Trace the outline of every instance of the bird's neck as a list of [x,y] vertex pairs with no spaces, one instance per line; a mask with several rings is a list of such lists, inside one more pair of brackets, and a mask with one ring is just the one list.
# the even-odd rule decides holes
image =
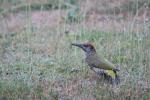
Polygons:
[[96,51],[88,51],[90,52],[86,52],[86,57],[88,57],[92,55],[95,55],[96,53]]

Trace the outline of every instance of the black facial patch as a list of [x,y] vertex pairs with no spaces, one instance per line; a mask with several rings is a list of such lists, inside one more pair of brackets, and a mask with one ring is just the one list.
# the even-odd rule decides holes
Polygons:
[[94,45],[88,44],[84,44],[84,47],[89,48],[90,50],[94,50],[96,49],[92,46]]

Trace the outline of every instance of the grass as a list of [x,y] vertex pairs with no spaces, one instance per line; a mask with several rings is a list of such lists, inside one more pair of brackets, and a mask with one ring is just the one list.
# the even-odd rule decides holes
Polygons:
[[[7,54],[8,58],[3,59],[1,66],[2,71],[1,72],[1,81],[0,85],[1,89],[0,98],[18,99],[19,98],[23,99],[32,98],[38,99],[59,98],[71,98],[76,95],[80,94],[78,98],[86,98],[86,96],[92,96],[89,98],[105,99],[109,99],[110,97],[114,99],[123,99],[127,98],[136,99],[143,99],[148,100],[149,96],[149,88],[145,88],[137,83],[138,81],[149,82],[149,71],[148,73],[149,65],[148,61],[149,57],[148,53],[149,49],[147,41],[149,41],[150,36],[146,33],[138,33],[140,34],[132,33],[129,34],[125,33],[115,33],[111,32],[107,33],[94,30],[90,31],[89,29],[86,29],[86,34],[84,33],[79,35],[74,33],[73,37],[79,36],[76,38],[70,38],[73,35],[66,36],[65,34],[60,38],[58,33],[54,30],[50,30],[48,33],[42,34],[27,33],[25,32],[18,34],[12,37],[10,37],[9,42],[5,40],[4,42],[6,46],[5,48],[5,52],[3,55]],[[108,59],[114,63],[119,65],[121,69],[120,76],[122,77],[122,81],[120,85],[115,88],[111,88],[110,84],[104,83],[95,75],[83,61],[84,56],[83,52],[79,49],[71,47],[68,41],[68,37],[72,41],[83,41],[88,40],[94,43],[99,54],[102,54]],[[56,49],[52,51],[48,51],[52,48]]]
[[[65,35],[65,29],[69,23],[63,23],[54,28],[47,28],[45,32],[45,30],[31,29],[35,27],[31,22],[30,14],[29,14],[26,25],[27,27],[20,32],[14,34],[9,36],[2,35],[0,38],[0,81],[0,99],[5,100],[26,100],[30,99],[35,100],[56,100],[60,99],[69,100],[75,99],[73,100],[106,100],[110,99],[119,100],[134,100],[149,100],[150,96],[150,79],[149,81],[150,76],[149,72],[150,68],[149,65],[150,55],[150,46],[149,48],[150,38],[149,29],[145,29],[144,31],[140,32],[131,32],[128,30],[121,32],[112,31],[108,32],[101,31],[98,29],[88,28],[83,25],[80,26],[80,23],[70,23],[78,26],[76,33],[70,31]],[[84,42],[89,41],[94,44],[98,53],[102,55],[110,61],[117,65],[119,65],[121,70],[119,74],[121,78],[121,82],[118,86],[112,87],[109,83],[105,82],[102,78],[97,76],[94,72],[92,72],[86,64],[84,60],[84,52],[77,48],[71,46],[70,44],[73,42]],[[32,12],[26,12],[31,14]]]

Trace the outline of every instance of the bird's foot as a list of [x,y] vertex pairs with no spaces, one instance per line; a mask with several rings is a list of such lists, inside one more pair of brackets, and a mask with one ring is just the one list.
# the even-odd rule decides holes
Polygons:
[[92,70],[96,73],[101,76],[105,76],[103,75],[106,74],[105,70],[96,68],[89,68]]

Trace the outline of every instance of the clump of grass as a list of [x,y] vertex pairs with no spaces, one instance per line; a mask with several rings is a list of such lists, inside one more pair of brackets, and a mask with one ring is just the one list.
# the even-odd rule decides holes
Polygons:
[[0,94],[0,98],[2,99],[6,98],[4,99],[13,99],[11,100],[16,99],[25,99],[26,98],[27,99],[28,94],[29,96],[30,91],[30,87],[23,83],[24,82],[18,82],[20,81],[16,82],[11,82],[5,81],[1,81],[0,84],[0,91],[1,89]]

